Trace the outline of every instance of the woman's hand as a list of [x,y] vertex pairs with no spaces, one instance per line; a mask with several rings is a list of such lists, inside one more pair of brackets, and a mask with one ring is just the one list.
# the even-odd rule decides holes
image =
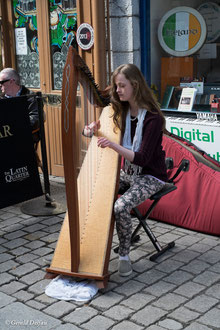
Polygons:
[[95,122],[95,121],[91,123],[90,124],[85,126],[83,131],[83,135],[88,137],[92,137],[95,132],[99,129],[100,129],[100,121]]
[[98,137],[98,139],[97,143],[98,147],[104,148],[109,147],[111,148],[112,146],[112,142],[110,141],[106,138],[102,137]]
[[104,148],[108,147],[110,148],[126,159],[132,162],[134,158],[135,153],[134,152],[134,151],[128,149],[118,144],[111,141],[104,137],[98,137],[98,139],[97,143],[98,147]]

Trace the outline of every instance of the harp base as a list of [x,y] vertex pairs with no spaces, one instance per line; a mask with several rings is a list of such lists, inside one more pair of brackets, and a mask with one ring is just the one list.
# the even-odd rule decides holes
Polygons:
[[46,273],[45,278],[49,279],[50,278],[54,278],[58,275],[63,275],[70,276],[78,278],[85,279],[96,280],[96,284],[99,289],[104,288],[108,287],[107,286],[110,275],[111,274],[101,275],[85,273],[81,273],[71,272],[72,271],[67,269],[51,268],[50,267],[46,269],[47,275]]

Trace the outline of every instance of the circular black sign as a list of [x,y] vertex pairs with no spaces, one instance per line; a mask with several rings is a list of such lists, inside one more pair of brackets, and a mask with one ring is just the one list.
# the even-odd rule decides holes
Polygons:
[[82,23],[77,30],[77,42],[81,49],[87,50],[91,48],[93,46],[94,42],[94,31],[92,27],[87,23]]

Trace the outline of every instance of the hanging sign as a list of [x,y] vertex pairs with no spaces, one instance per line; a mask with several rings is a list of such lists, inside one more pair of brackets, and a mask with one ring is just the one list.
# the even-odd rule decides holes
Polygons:
[[92,27],[92,26],[87,23],[84,23],[80,25],[77,30],[77,42],[80,48],[81,48],[84,50],[88,50],[93,46],[94,42],[94,31]]
[[192,55],[200,49],[204,43],[206,39],[207,31],[206,23],[204,19],[200,13],[196,10],[192,8],[181,6],[173,9],[167,12],[162,18],[159,25],[158,30],[158,37],[161,47],[168,53],[174,56],[178,56],[180,57]]
[[16,55],[27,55],[27,41],[26,28],[16,28],[15,31],[16,50]]

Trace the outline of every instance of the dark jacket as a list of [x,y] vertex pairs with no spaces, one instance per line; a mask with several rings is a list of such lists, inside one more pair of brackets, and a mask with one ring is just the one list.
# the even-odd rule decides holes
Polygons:
[[20,96],[26,95],[30,95],[28,98],[28,109],[30,121],[31,126],[32,130],[32,131],[38,129],[39,127],[39,123],[38,106],[37,101],[35,97],[33,96],[31,96],[31,94],[33,94],[29,89],[22,85]]
[[[31,128],[33,134],[32,134],[34,142],[38,142],[40,139],[39,123],[38,106],[37,101],[33,94],[33,92],[29,90],[29,89],[22,85],[21,88],[21,90],[19,96],[23,96],[26,95],[30,96],[27,99],[28,106],[28,110]],[[7,98],[7,97],[3,95],[2,98]]]

